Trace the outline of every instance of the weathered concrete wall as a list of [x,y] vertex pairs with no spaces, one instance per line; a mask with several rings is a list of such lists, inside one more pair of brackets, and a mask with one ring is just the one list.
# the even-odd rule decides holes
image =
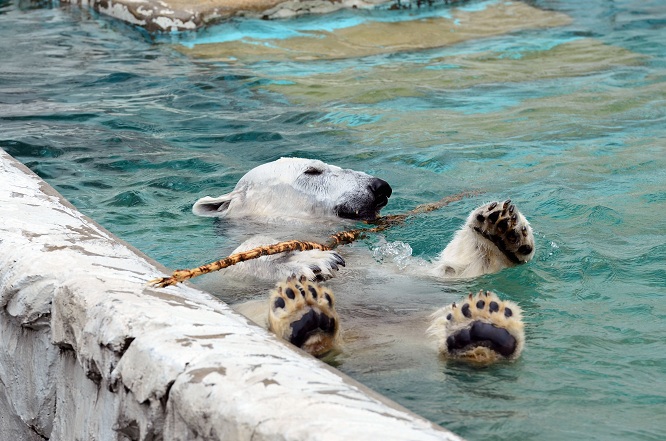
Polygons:
[[0,439],[32,440],[201,439],[303,440],[310,439],[452,440],[460,438],[402,409],[317,360],[281,342],[208,294],[184,285],[158,290],[146,286],[146,281],[166,272],[78,212],[41,180],[0,150]]
[[74,3],[89,7],[101,13],[144,28],[151,32],[164,32],[191,31],[236,16],[246,16],[267,19],[285,18],[312,13],[323,14],[346,8],[371,8],[390,0],[193,0],[62,0],[63,3]]

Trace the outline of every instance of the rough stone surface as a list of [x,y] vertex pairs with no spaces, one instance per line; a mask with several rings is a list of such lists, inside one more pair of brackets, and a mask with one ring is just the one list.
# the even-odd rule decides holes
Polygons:
[[304,353],[289,347],[206,293],[184,285],[157,290],[146,286],[146,281],[165,274],[164,270],[79,213],[41,180],[0,150],[0,205],[3,211],[0,226],[0,439],[110,440],[121,439],[144,440],[156,439],[191,440],[203,439],[302,440],[310,439],[455,440],[457,436],[405,410]]
[[371,8],[388,0],[198,0],[194,1],[188,0],[62,0],[66,3],[75,3],[90,7],[99,12],[144,28],[150,32],[163,32],[190,31],[235,16],[247,16],[268,19],[284,18],[311,13],[326,13],[345,8]]

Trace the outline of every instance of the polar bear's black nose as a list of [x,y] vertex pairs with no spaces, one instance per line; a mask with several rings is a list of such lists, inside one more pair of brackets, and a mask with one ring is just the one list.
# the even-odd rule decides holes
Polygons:
[[392,189],[388,182],[378,178],[374,178],[370,184],[370,188],[373,194],[378,198],[382,197],[386,197],[386,198],[390,197],[392,193]]
[[373,177],[367,181],[367,186],[359,188],[355,191],[343,194],[340,203],[334,207],[335,214],[341,218],[370,221],[378,218],[380,210],[387,205],[392,192],[391,186],[384,180]]

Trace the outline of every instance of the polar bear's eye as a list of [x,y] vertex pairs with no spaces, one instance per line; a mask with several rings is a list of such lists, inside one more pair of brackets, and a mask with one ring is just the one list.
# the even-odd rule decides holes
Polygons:
[[315,168],[316,167],[308,167],[304,172],[304,174],[313,176],[317,175],[321,175],[323,172],[323,170]]

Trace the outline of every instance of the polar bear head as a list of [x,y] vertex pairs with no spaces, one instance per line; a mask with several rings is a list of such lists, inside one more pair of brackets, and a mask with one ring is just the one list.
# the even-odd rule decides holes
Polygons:
[[192,208],[194,214],[201,216],[238,218],[245,217],[272,219],[296,218],[303,219],[340,218],[362,220],[372,220],[378,217],[380,211],[387,203],[392,191],[388,183],[365,173],[330,165],[318,160],[297,158],[283,158],[261,165],[251,170],[241,178],[232,192],[216,197],[205,197],[198,200]]

